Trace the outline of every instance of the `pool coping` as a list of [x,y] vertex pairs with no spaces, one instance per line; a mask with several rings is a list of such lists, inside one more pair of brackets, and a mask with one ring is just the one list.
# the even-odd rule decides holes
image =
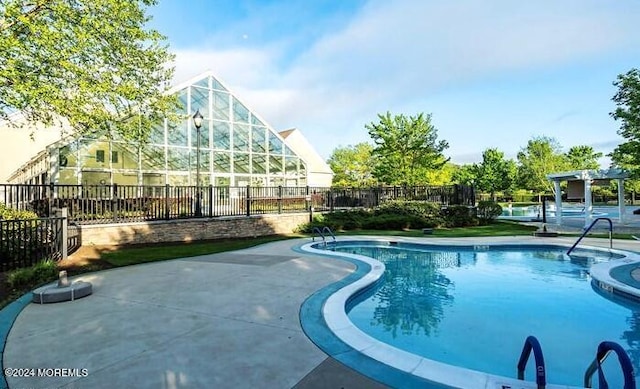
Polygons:
[[[416,355],[399,349],[375,339],[357,328],[349,319],[346,312],[346,307],[350,300],[374,286],[380,279],[384,271],[384,264],[374,259],[356,254],[332,252],[313,248],[317,241],[297,246],[300,251],[347,261],[355,264],[356,270],[352,275],[320,290],[306,300],[301,307],[300,319],[304,331],[313,342],[329,355],[363,374],[393,387],[462,388],[517,388],[521,389],[538,388],[535,382],[518,380],[514,378],[499,376],[446,364]],[[426,243],[400,237],[347,237],[337,239],[341,242],[355,241],[398,242],[428,246],[471,247],[478,246],[468,242],[438,242],[430,241]],[[603,251],[626,256],[617,260],[599,264],[592,267],[612,264],[611,268],[640,263],[640,256],[635,252],[582,245],[582,249]],[[501,242],[482,244],[482,249],[489,250],[495,247],[512,247],[535,246],[567,248],[571,246],[560,242],[554,243],[547,242]],[[634,290],[640,300],[640,291],[610,277],[608,270],[597,270],[597,276],[604,272],[616,286],[627,291]],[[575,389],[580,387],[563,385],[547,384],[548,389]]]

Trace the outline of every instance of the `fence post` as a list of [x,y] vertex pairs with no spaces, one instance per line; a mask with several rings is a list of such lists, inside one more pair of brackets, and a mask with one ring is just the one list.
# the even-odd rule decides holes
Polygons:
[[62,224],[61,231],[62,235],[60,248],[61,252],[61,260],[66,260],[68,255],[68,208],[64,207],[58,210],[58,217],[62,217]]
[[281,214],[283,206],[282,205],[282,187],[280,184],[278,187],[278,200],[277,198],[278,206],[278,214]]
[[331,212],[334,212],[334,204],[333,193],[332,188],[329,188],[328,194],[329,200],[329,207]]
[[248,184],[246,187],[246,215],[248,218],[251,214],[251,186]]
[[170,212],[169,195],[170,189],[169,184],[166,184],[165,187],[165,220],[169,220],[170,216]]
[[48,187],[49,192],[48,193],[47,200],[48,204],[47,215],[49,218],[52,214],[52,208],[54,197],[54,184],[55,183],[51,182]]
[[212,184],[209,184],[208,191],[208,205],[209,203],[208,211],[208,215],[209,217],[213,217],[213,188]]

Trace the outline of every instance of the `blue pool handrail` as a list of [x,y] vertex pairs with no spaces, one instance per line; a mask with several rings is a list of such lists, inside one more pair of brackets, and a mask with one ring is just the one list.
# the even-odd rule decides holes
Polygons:
[[518,372],[518,380],[524,380],[524,374],[527,362],[533,350],[536,369],[536,382],[538,389],[544,389],[546,386],[546,372],[543,354],[540,344],[535,336],[528,336],[525,341],[521,355],[517,366]]
[[609,218],[604,217],[600,217],[595,219],[594,219],[592,223],[587,227],[578,239],[571,248],[567,251],[567,255],[569,255],[592,228],[597,222],[601,220],[605,220],[608,222],[609,226],[609,234],[610,250],[612,247],[612,237],[613,223],[611,219]]
[[602,371],[602,363],[607,358],[611,351],[613,351],[617,354],[624,378],[624,384],[623,389],[636,389],[635,375],[631,361],[625,350],[617,343],[609,341],[605,341],[600,343],[597,350],[597,354],[595,359],[586,370],[584,378],[584,384],[585,388],[592,388],[591,383],[593,374],[597,371],[598,373],[599,389],[610,389]]

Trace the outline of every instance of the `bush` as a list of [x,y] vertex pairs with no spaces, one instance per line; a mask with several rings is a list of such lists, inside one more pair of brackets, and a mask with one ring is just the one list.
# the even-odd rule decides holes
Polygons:
[[379,214],[381,215],[374,215],[364,221],[362,228],[366,229],[381,230],[400,230],[414,228],[423,228],[425,225],[425,219],[411,215]]
[[477,208],[477,215],[481,222],[485,224],[489,223],[502,214],[502,207],[498,204],[492,201],[479,201]]
[[19,210],[8,208],[4,203],[0,203],[0,220],[30,220],[38,218],[37,214],[33,212],[24,210]]
[[46,259],[30,267],[19,269],[9,272],[7,280],[10,287],[15,290],[24,290],[31,289],[42,284],[55,280],[58,276],[58,271],[56,262],[50,259]]
[[472,209],[466,206],[458,205],[454,205],[446,208],[442,211],[445,219],[445,223],[447,227],[464,227],[475,226],[479,224],[477,217],[473,214]]

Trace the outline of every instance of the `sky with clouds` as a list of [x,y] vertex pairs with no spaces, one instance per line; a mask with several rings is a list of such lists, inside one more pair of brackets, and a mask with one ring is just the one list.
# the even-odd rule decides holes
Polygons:
[[370,140],[364,125],[377,120],[377,113],[414,115],[423,112],[431,115],[439,136],[450,144],[445,153],[456,163],[478,162],[486,148],[497,148],[511,158],[535,136],[553,136],[567,151],[570,146],[587,144],[607,154],[622,140],[617,134],[618,124],[608,115],[615,107],[611,99],[617,89],[612,84],[617,75],[640,65],[640,36],[637,32],[640,3],[636,0],[545,0],[531,1],[493,0],[287,0],[162,0],[148,11],[153,18],[149,24],[167,36],[170,49],[176,56],[174,83],[182,82],[210,69],[253,110],[260,114],[276,131],[297,127],[326,159],[335,148]]

